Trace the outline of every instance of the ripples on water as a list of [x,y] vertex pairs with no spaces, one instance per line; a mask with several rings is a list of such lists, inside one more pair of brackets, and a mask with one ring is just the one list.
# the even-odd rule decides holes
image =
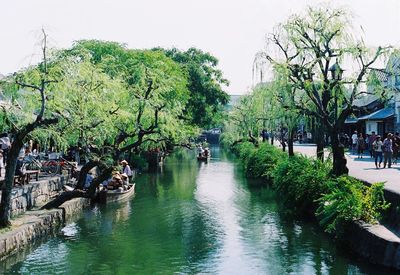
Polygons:
[[[180,152],[168,158],[162,173],[144,174],[137,179],[137,193],[135,198],[128,202],[97,207],[84,210],[81,216],[64,227],[58,235],[44,242],[27,254],[25,258],[6,270],[10,274],[179,274],[207,273],[216,274],[389,274],[388,270],[383,272],[378,268],[362,264],[335,247],[333,241],[326,238],[315,225],[292,220],[282,215],[278,208],[273,191],[268,188],[250,188],[240,169],[240,164],[217,148],[212,148],[213,159],[208,163],[197,163],[193,152]],[[8,260],[19,261],[15,257]]]

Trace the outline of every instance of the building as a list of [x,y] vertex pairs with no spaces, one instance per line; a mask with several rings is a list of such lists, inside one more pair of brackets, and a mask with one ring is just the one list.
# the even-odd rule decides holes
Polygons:
[[371,79],[373,84],[368,85],[367,90],[370,95],[362,97],[354,102],[354,105],[358,107],[358,112],[352,117],[346,120],[345,133],[350,134],[356,130],[359,132],[366,134],[370,134],[374,132],[382,136],[389,132],[400,132],[400,52],[395,52],[389,59],[388,63],[384,69],[373,69],[371,73]]

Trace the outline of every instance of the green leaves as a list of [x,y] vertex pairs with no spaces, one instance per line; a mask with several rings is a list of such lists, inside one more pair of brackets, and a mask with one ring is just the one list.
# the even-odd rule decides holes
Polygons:
[[[166,55],[165,50],[137,50],[127,49],[125,45],[113,42],[94,40],[83,40],[75,43],[71,49],[61,50],[54,50],[47,64],[48,73],[46,77],[51,80],[58,80],[49,84],[46,96],[46,114],[60,117],[60,122],[42,132],[36,132],[32,137],[39,140],[43,145],[50,144],[50,140],[54,142],[62,149],[69,145],[93,145],[102,146],[107,144],[119,149],[125,148],[139,150],[162,145],[166,143],[175,144],[186,142],[198,133],[198,128],[189,121],[183,119],[186,114],[191,94],[188,88],[192,82],[187,65],[199,64],[203,76],[209,76],[209,82],[223,81],[219,72],[212,67],[218,65],[215,58],[196,49],[192,49],[185,54],[185,64],[179,63]],[[5,124],[4,131],[33,120],[34,115],[40,108],[40,95],[27,88],[21,90],[14,80],[35,85],[41,85],[42,68],[40,64],[19,72],[15,77],[11,77],[2,83],[2,96],[8,99],[12,106],[0,117]],[[212,116],[212,112],[216,110],[207,100],[197,107],[205,110],[208,115]],[[208,91],[218,88],[217,83],[213,86],[206,81]]]
[[174,48],[170,50],[156,49],[154,51],[162,51],[180,65],[185,72],[188,78],[188,88],[190,92],[190,96],[185,106],[186,119],[196,126],[208,128],[215,126],[221,126],[221,114],[223,111],[222,107],[227,104],[229,99],[227,93],[223,90],[223,86],[228,85],[228,81],[222,77],[222,72],[217,68],[218,60],[209,53],[205,53],[195,48],[191,48],[184,52]]
[[382,212],[386,210],[389,206],[385,201],[383,193],[384,187],[384,183],[376,183],[368,187],[358,180],[347,176],[343,176],[336,179],[332,179],[327,182],[328,191],[318,200],[319,204],[319,207],[316,213],[320,220],[321,225],[325,228],[327,232],[334,233],[334,232],[341,233],[346,223],[357,220],[361,220],[367,223],[374,223],[378,222]]

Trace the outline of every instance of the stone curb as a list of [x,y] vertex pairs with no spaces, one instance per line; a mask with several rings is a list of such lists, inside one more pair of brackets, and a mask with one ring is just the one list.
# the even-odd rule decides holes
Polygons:
[[28,211],[23,215],[12,222],[14,227],[11,230],[0,235],[0,261],[16,252],[40,238],[55,232],[70,218],[90,204],[90,200],[83,198],[77,198],[62,204],[59,208],[50,210],[38,210]]

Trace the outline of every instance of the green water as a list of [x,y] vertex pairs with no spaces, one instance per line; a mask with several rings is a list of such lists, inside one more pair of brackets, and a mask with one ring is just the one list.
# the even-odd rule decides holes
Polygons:
[[367,264],[348,253],[345,249],[337,247],[333,240],[324,235],[315,224],[302,222],[283,216],[277,204],[274,192],[268,188],[250,188],[240,168],[240,163],[232,156],[216,148],[212,148],[213,159],[208,163],[197,163],[193,152],[179,152],[168,158],[161,172],[141,175],[136,181],[137,194],[131,201],[83,210],[82,214],[64,228],[56,236],[50,237],[26,251],[12,257],[2,264],[7,274],[185,274],[205,273],[210,274],[388,274],[389,272]]

